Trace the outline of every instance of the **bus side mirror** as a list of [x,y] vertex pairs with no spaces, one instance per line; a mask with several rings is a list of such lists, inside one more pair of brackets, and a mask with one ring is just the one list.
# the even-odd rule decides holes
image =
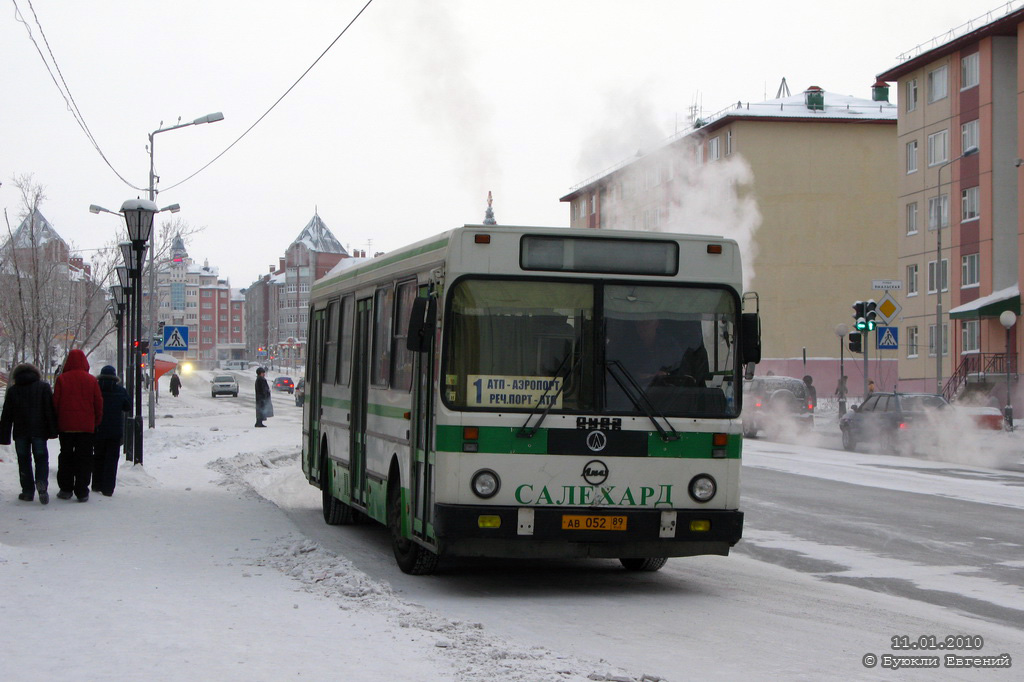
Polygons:
[[406,344],[408,350],[422,353],[428,350],[434,335],[436,324],[436,298],[415,298],[413,302],[410,314]]
[[761,360],[761,343],[760,322],[758,313],[741,313],[741,362],[744,364],[759,363]]

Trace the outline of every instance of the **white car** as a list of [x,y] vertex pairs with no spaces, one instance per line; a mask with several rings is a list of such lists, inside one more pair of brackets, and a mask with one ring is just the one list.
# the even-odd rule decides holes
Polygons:
[[237,398],[239,389],[236,379],[230,375],[218,375],[213,377],[211,384],[211,397],[215,398],[219,395],[227,394]]

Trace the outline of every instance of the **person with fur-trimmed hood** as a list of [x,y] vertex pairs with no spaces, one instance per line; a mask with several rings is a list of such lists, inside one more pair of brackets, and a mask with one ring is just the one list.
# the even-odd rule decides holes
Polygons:
[[95,434],[95,447],[93,463],[92,491],[97,491],[108,497],[112,496],[114,491],[121,446],[123,439],[125,413],[130,411],[132,403],[125,388],[120,383],[115,368],[110,365],[102,367],[98,380],[103,399],[103,413],[102,420]]
[[31,502],[37,489],[41,504],[47,504],[49,499],[47,490],[49,471],[47,440],[57,438],[57,420],[53,404],[50,384],[42,379],[40,371],[30,363],[22,363],[15,367],[10,376],[11,383],[6,390],[0,421],[0,444],[7,445],[13,441],[17,455],[22,492],[18,499]]
[[70,499],[73,493],[81,503],[88,500],[93,464],[93,452],[95,432],[101,423],[103,415],[103,399],[97,379],[89,373],[89,364],[84,352],[79,349],[72,349],[54,386],[54,405],[57,414],[60,445],[58,460],[57,482],[60,489],[56,496],[60,499]]

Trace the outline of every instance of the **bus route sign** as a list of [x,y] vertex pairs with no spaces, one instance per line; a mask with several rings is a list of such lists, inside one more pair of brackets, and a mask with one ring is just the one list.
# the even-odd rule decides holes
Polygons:
[[537,407],[557,409],[561,408],[561,390],[562,378],[555,377],[477,375],[468,375],[469,389],[467,399],[467,404],[474,407],[508,408],[513,407],[532,409]]

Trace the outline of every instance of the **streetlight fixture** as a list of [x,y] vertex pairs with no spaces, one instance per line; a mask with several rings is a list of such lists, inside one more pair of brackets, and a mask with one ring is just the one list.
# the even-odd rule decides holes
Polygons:
[[967,149],[959,156],[946,162],[939,167],[938,173],[936,213],[936,260],[934,274],[936,289],[936,322],[933,342],[936,355],[936,370],[937,394],[943,394],[942,375],[942,353],[943,349],[942,320],[942,279],[941,238],[943,218],[942,201],[942,184],[941,177],[943,169],[955,162],[978,153],[979,148],[975,146]]
[[[155,202],[157,194],[156,185],[157,177],[155,173],[154,156],[155,135],[166,132],[190,126],[216,122],[224,120],[223,112],[214,112],[188,122],[160,128],[148,134],[149,143],[148,148],[150,164],[148,195],[150,202]],[[149,321],[150,327],[147,331],[147,337],[151,339],[156,315],[156,301],[155,248],[150,250],[150,300]],[[148,412],[149,428],[155,428],[155,363],[151,362],[149,366],[149,408]],[[174,213],[181,209],[178,204],[174,204],[164,209]]]
[[1007,392],[1004,416],[1007,431],[1013,431],[1013,414],[1010,379],[1011,366],[1010,343],[1010,331],[1017,320],[1017,315],[1012,311],[1008,310],[1002,312],[999,318],[1000,322],[1006,330],[1006,390]]

